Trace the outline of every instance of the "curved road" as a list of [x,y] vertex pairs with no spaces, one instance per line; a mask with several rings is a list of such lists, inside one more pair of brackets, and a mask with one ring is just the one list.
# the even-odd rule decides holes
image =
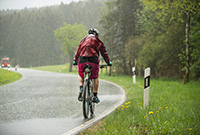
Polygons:
[[51,135],[70,134],[74,134],[78,132],[91,125],[98,120],[102,119],[103,117],[112,111],[117,107],[125,101],[125,95],[122,89],[115,85],[111,83],[104,81],[100,81],[99,93],[99,97],[101,101],[96,107],[95,113],[95,117],[89,120],[84,120],[82,113],[82,104],[77,99],[79,88],[77,79],[77,75],[73,75],[40,71],[27,69],[18,69],[17,73],[18,72],[23,75],[22,79],[16,82],[4,86],[0,86],[0,135]]

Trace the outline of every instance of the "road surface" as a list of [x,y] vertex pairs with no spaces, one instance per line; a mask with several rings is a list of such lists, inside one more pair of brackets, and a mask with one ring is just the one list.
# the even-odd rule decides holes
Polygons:
[[99,93],[99,97],[101,101],[96,107],[95,113],[95,117],[89,120],[84,119],[82,113],[82,106],[81,102],[78,102],[77,98],[79,90],[78,81],[77,82],[78,77],[77,75],[73,75],[58,73],[48,72],[26,69],[18,69],[17,73],[18,72],[23,75],[23,78],[16,82],[6,85],[0,87],[0,135],[52,135],[69,134],[73,134],[78,131],[82,130],[96,121],[100,119],[112,111],[118,106],[125,100],[125,95],[119,87],[115,85],[105,81],[100,80]]

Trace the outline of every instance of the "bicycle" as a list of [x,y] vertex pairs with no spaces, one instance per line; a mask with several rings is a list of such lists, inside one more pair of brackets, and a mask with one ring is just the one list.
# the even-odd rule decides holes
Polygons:
[[[90,79],[91,72],[92,70],[92,66],[88,64],[86,64],[84,68],[84,79],[83,90],[82,94],[83,100],[83,114],[84,118],[86,118],[87,119],[89,115],[90,112],[91,116],[94,114],[95,108],[95,103],[92,102],[92,99],[94,95],[93,94],[93,79]],[[110,65],[99,65],[101,69],[105,67],[106,66],[112,66],[112,62],[110,62]],[[77,65],[77,63],[73,62],[73,65]]]
[[83,114],[85,118],[88,118],[89,114],[90,111],[91,115],[95,114],[94,113],[95,107],[95,103],[92,102],[93,92],[93,83],[92,79],[90,79],[91,72],[92,68],[89,64],[86,64],[84,68],[84,78],[83,93],[82,92],[83,96]]
[[[90,112],[91,116],[94,115],[95,107],[95,103],[92,102],[93,94],[93,80],[91,79],[90,78],[92,67],[88,64],[86,64],[84,68],[84,78],[83,93],[83,112],[84,118],[88,118]],[[100,68],[104,68],[106,66],[110,66],[108,65],[100,65]]]

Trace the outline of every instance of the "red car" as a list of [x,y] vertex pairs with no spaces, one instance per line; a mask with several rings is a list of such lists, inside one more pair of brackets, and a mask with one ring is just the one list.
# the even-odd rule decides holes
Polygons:
[[6,67],[10,68],[10,59],[8,58],[2,58],[1,61],[1,66],[2,68]]

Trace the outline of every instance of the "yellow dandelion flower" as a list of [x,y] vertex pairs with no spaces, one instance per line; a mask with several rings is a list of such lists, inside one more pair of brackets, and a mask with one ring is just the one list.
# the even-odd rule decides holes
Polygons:
[[121,105],[121,107],[124,107],[124,105]]
[[144,116],[144,118],[147,118],[147,116]]
[[159,113],[159,111],[156,111],[156,113]]
[[191,131],[192,131],[192,128],[188,129]]
[[128,105],[128,103],[125,103],[125,105]]
[[124,108],[121,108],[121,110],[124,110]]
[[168,109],[168,106],[166,106],[165,109]]
[[124,106],[124,108],[129,108],[131,106]]
[[153,111],[150,111],[149,114],[153,114]]
[[158,109],[162,110],[164,108],[161,107]]
[[128,102],[129,105],[131,102]]

